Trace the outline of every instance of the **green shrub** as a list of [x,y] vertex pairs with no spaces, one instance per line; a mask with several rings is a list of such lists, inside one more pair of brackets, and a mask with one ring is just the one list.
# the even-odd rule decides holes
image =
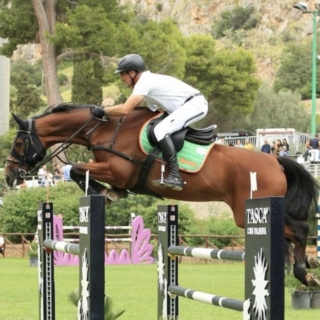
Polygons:
[[[33,188],[17,190],[12,190],[6,193],[3,199],[4,205],[1,209],[0,223],[2,232],[34,233],[37,226],[37,210],[39,202],[47,202],[47,188],[40,188]],[[164,202],[155,198],[141,195],[130,195],[125,199],[121,199],[118,203],[114,203],[110,206],[106,206],[106,225],[129,225],[130,213],[134,212],[136,215],[140,215],[144,218],[145,228],[150,228],[153,233],[157,233],[157,204],[164,204]],[[72,225],[78,225],[79,213],[79,197],[85,196],[75,183],[69,182],[67,183],[60,183],[49,189],[49,201],[53,203],[54,213],[63,215],[63,222],[65,226]],[[191,226],[194,222],[194,218],[193,213],[189,206],[184,204],[179,206],[179,232],[184,234],[189,232]],[[32,240],[32,235],[28,240]]]
[[[130,213],[134,213],[143,217],[144,221],[145,228],[150,228],[153,234],[157,234],[157,226],[158,222],[157,215],[157,207],[160,203],[160,205],[168,204],[170,200],[165,200],[163,201],[153,197],[141,195],[129,195],[126,199],[121,199],[118,203],[114,203],[106,208],[106,217],[107,225],[127,225],[130,217]],[[194,216],[193,212],[188,205],[184,204],[179,204],[179,234],[184,234],[189,233],[189,231],[194,222]]]
[[[227,214],[223,214],[218,217],[210,217],[208,221],[208,224],[209,234],[214,235],[230,235],[237,236],[242,234],[243,230],[237,227],[235,223],[233,218],[232,218]],[[219,248],[232,245],[231,244],[231,239],[229,238],[213,238],[209,241],[211,242],[216,246]]]
[[59,85],[64,85],[68,83],[68,78],[65,74],[61,73],[58,74],[58,79]]
[[[242,235],[243,233],[242,229],[238,228],[235,223],[233,218],[231,218],[229,214],[225,213],[224,214],[216,215],[209,218],[205,220],[198,220],[193,226],[190,231],[190,234],[209,235],[226,235],[235,236]],[[231,246],[231,238],[210,238],[209,241],[214,245],[219,248],[227,246]],[[184,240],[191,246],[205,246],[205,238],[190,238],[186,237]]]
[[232,10],[226,10],[221,13],[221,19],[214,22],[212,29],[212,33],[214,37],[218,39],[226,36],[228,31],[247,30],[255,28],[259,24],[260,19],[254,8],[255,7],[250,6],[246,7],[237,6]]
[[[33,188],[7,191],[3,199],[4,204],[1,210],[0,224],[3,232],[10,232],[33,233],[35,232],[37,225],[37,211],[39,202],[47,202],[47,189],[39,187],[40,188]],[[78,224],[78,217],[79,197],[83,196],[83,192],[79,189],[75,183],[62,183],[49,189],[49,201],[53,203],[55,214],[62,213],[65,225],[71,225]],[[29,240],[33,239],[30,235]]]

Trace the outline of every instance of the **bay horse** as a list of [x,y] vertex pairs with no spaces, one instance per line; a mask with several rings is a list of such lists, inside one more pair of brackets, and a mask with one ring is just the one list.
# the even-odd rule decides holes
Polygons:
[[[289,253],[293,247],[294,261],[293,271],[296,278],[306,286],[320,286],[320,280],[312,273],[308,273],[306,269],[316,268],[320,266],[315,259],[307,256],[305,251],[309,227],[308,216],[310,209],[316,210],[319,186],[310,174],[297,162],[287,157],[278,157],[250,150],[215,144],[210,150],[209,154],[201,170],[195,173],[181,172],[183,180],[187,182],[182,192],[154,187],[151,182],[160,177],[161,163],[155,160],[146,176],[145,184],[151,194],[159,197],[187,201],[222,201],[228,204],[232,210],[236,225],[245,228],[245,200],[250,198],[251,187],[250,182],[250,172],[256,172],[258,190],[254,193],[254,197],[285,196],[285,233],[288,262]],[[11,154],[7,159],[5,171],[6,182],[10,187],[22,183],[25,176],[35,171],[49,159],[45,157],[47,149],[58,143],[62,143],[62,150],[72,143],[85,146],[93,152],[95,159],[94,163],[77,163],[72,166],[71,177],[84,191],[85,185],[85,175],[88,169],[90,173],[90,186],[87,194],[108,193],[106,187],[96,181],[109,184],[122,197],[126,196],[128,190],[134,190],[141,171],[145,164],[146,155],[141,151],[139,144],[139,135],[141,127],[155,114],[147,108],[138,108],[123,117],[112,117],[104,122],[93,117],[91,110],[92,106],[76,106],[68,104],[62,104],[54,108],[48,108],[44,114],[25,120],[13,115],[19,126]]]

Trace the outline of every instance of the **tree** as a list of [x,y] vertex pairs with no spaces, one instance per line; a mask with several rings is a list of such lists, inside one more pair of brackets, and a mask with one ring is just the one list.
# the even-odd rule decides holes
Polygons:
[[231,10],[226,10],[221,13],[221,18],[214,22],[212,29],[212,34],[218,39],[223,37],[227,35],[228,31],[230,31],[233,33],[238,30],[246,30],[251,29],[256,27],[260,20],[253,6],[244,7],[238,6]]
[[[280,62],[280,67],[277,73],[276,78],[274,85],[275,92],[279,92],[281,90],[289,90],[293,92],[295,91],[301,94],[303,99],[311,99],[311,88],[312,60],[312,48],[311,39],[306,40],[298,43],[289,43],[283,51]],[[320,71],[318,67],[317,72],[317,94],[320,94]]]
[[90,104],[101,105],[102,101],[102,76],[101,72],[102,68],[99,60],[81,60],[74,63],[74,69],[72,85],[72,102],[78,104]]
[[251,117],[251,122],[256,124],[260,128],[274,127],[275,128],[292,127],[301,132],[307,132],[309,127],[310,117],[307,113],[307,111],[300,106],[301,96],[297,93],[293,93],[290,91],[280,91],[276,94],[270,85],[264,83],[259,89],[255,105],[255,109]]
[[[73,55],[73,45],[87,43],[83,48],[82,53],[88,50],[104,55],[107,48],[112,48],[112,45],[103,43],[103,31],[109,30],[112,35],[112,23],[107,21],[109,16],[117,19],[121,11],[116,0],[109,1],[97,0],[92,1],[84,0],[76,2],[65,0],[34,0],[30,1],[18,0],[2,0],[0,3],[0,36],[9,40],[1,49],[0,53],[9,57],[11,57],[17,45],[38,42],[41,44],[44,77],[48,105],[53,105],[62,102],[62,100],[59,90],[57,70],[57,64],[60,59]],[[76,19],[79,16],[71,14],[75,11],[80,14],[81,20],[77,23],[82,27],[81,31],[71,28],[72,32],[68,32],[66,37],[62,38],[69,41],[63,43],[58,41],[54,41],[54,37],[58,37],[62,25],[65,25],[67,30],[69,24],[74,25],[76,24],[72,18]],[[108,10],[108,15],[104,14],[105,19],[99,23],[99,15],[94,19],[90,12],[103,14],[103,10]],[[105,23],[104,29],[97,29],[93,37],[91,31],[99,24],[100,26]],[[92,5],[91,9],[86,4]],[[68,52],[62,51],[68,49]],[[83,15],[87,12],[87,16]]]
[[185,67],[184,81],[200,90],[206,97],[210,98],[212,94],[212,84],[211,86],[212,78],[212,71],[214,68],[214,59],[216,52],[215,47],[216,45],[214,40],[211,36],[207,35],[193,35],[186,39],[185,44],[185,48],[187,56]]
[[28,74],[24,71],[20,71],[15,75],[13,83],[15,84],[17,91],[17,97],[15,101],[13,101],[12,111],[18,114],[23,118],[27,118],[31,115],[38,111],[43,104],[43,102],[41,101],[39,89],[35,87],[32,83],[31,79]]

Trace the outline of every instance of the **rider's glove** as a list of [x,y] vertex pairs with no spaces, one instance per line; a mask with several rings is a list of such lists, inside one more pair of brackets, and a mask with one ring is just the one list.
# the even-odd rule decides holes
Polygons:
[[107,114],[104,112],[104,108],[102,107],[96,107],[93,111],[92,113],[94,117],[101,119]]

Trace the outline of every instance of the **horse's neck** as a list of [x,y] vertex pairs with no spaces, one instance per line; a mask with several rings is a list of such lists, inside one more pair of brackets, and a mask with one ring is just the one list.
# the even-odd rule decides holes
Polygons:
[[[64,142],[76,132],[89,118],[88,116],[83,117],[83,115],[77,114],[69,112],[63,112],[59,113],[54,113],[41,118],[35,119],[35,125],[36,131],[42,143],[45,147],[49,147],[57,143]],[[71,141],[77,144],[85,145],[86,141],[85,132],[82,132],[76,135],[78,136]]]

